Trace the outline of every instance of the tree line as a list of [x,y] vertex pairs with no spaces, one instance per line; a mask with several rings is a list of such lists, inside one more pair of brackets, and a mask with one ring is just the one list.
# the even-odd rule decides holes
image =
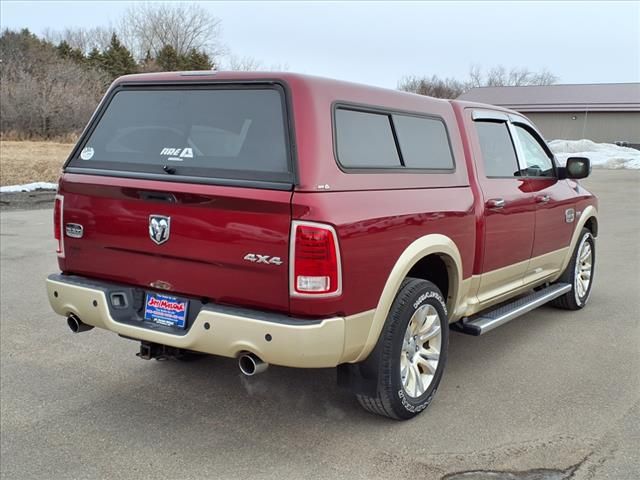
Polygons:
[[130,8],[119,22],[111,27],[88,29],[67,29],[63,31],[47,31],[41,38],[27,29],[18,31],[4,30],[0,36],[0,100],[2,111],[0,118],[0,134],[5,138],[47,138],[72,137],[82,130],[109,84],[120,75],[161,71],[206,70],[217,68],[216,57],[223,52],[219,38],[219,20],[197,4],[163,4],[136,4]]
[[[221,40],[220,21],[199,4],[183,3],[136,3],[114,24],[103,27],[46,30],[40,37],[26,29],[20,31],[4,30],[0,36],[0,134],[4,138],[62,138],[72,141],[84,127],[95,107],[111,82],[120,75],[161,71],[204,70],[223,68],[230,70],[256,70],[266,68],[262,63],[250,57],[237,57],[230,55]],[[471,88],[479,86],[512,85],[540,85],[555,83],[558,79],[548,71],[534,72],[527,69],[510,69],[499,66],[484,71],[479,67],[472,67],[467,79],[442,78],[436,75],[403,77],[397,86],[400,90],[442,98],[455,98]],[[286,70],[288,66],[276,65],[270,69]]]
[[557,82],[559,77],[544,69],[538,72],[523,68],[514,68],[508,69],[503,66],[497,66],[484,70],[479,66],[475,65],[470,68],[467,78],[463,80],[452,78],[443,78],[437,75],[427,76],[407,76],[402,78],[397,85],[399,90],[440,98],[454,99],[473,88],[491,86],[516,86],[549,85]]

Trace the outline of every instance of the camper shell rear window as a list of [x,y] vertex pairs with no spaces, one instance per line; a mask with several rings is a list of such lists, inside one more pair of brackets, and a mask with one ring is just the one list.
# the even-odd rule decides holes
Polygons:
[[295,181],[289,145],[289,134],[284,89],[276,85],[247,85],[201,86],[187,85],[183,86],[128,86],[116,88],[110,95],[67,165],[67,171],[77,170],[122,176],[147,177],[184,181],[187,177],[203,183],[215,183],[219,180],[273,182],[291,185]]

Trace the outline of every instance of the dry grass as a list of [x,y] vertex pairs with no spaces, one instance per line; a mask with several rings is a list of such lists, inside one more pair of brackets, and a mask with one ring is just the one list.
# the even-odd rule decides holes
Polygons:
[[46,141],[4,141],[0,142],[0,186],[30,183],[38,181],[56,182],[60,174],[62,165],[73,147],[73,143],[61,143]]
[[7,131],[0,132],[0,141],[21,141],[44,142],[69,143],[75,143],[79,137],[79,132],[69,132],[51,137],[43,137],[31,134],[21,131],[16,131],[13,130]]

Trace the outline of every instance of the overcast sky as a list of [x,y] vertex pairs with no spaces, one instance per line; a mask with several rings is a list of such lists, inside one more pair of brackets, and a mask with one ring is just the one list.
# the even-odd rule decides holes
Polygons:
[[[561,83],[640,82],[640,2],[414,2],[203,2],[202,5],[222,20],[222,40],[233,55],[254,57],[267,65],[287,65],[290,71],[314,74],[394,88],[403,75],[436,75],[464,78],[471,65],[521,67],[537,70],[544,68],[559,76]],[[132,2],[112,2],[31,2],[1,1],[1,23],[3,28],[28,28],[38,34],[47,28],[57,29],[76,26],[91,27],[115,22]]]

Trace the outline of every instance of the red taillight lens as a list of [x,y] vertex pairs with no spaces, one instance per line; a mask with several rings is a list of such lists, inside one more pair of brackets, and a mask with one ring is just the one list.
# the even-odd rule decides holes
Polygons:
[[335,230],[331,227],[320,224],[313,224],[305,222],[294,222],[292,226],[293,232],[292,236],[293,248],[291,261],[292,265],[292,282],[291,294],[314,295],[340,294],[341,290],[341,269],[338,245]]
[[63,251],[62,224],[63,196],[57,195],[54,201],[53,225],[54,233],[54,237],[57,242],[57,247],[56,251],[59,255],[63,255],[64,249]]

